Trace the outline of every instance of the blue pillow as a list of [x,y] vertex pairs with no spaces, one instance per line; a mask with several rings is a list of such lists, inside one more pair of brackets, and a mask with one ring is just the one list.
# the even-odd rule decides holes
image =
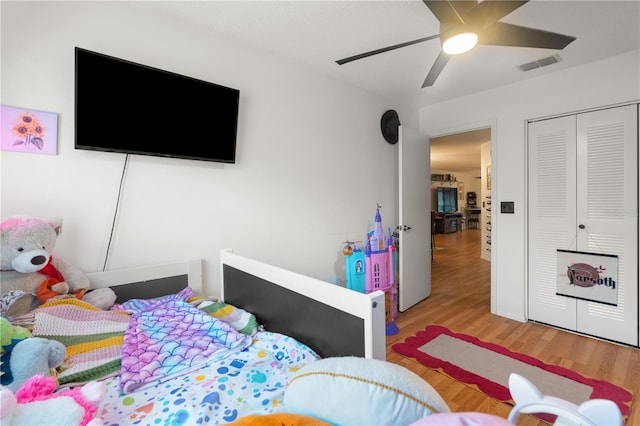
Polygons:
[[334,357],[320,360],[306,365],[293,376],[285,390],[283,403],[287,412],[312,416],[327,422],[339,425],[408,425],[428,415],[438,413],[449,413],[450,409],[433,387],[416,374],[399,365],[384,361],[354,357]]

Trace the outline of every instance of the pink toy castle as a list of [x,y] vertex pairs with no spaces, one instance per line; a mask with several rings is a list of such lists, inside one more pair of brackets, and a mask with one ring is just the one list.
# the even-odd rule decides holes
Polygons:
[[386,331],[387,335],[397,334],[398,329],[394,322],[397,315],[397,303],[396,270],[394,261],[396,249],[394,245],[390,228],[388,238],[385,238],[378,204],[375,217],[374,229],[369,232],[364,255],[365,264],[364,271],[364,286],[360,285],[361,270],[357,268],[360,253],[354,251],[353,255],[347,257],[347,288],[368,293],[378,290],[385,291]]

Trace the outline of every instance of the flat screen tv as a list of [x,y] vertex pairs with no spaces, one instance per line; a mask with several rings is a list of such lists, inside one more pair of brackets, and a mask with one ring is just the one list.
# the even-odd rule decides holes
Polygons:
[[457,188],[439,187],[437,189],[437,213],[450,213],[458,211],[458,203]]
[[106,55],[75,47],[75,149],[105,151],[210,161],[235,164],[239,101],[239,90]]

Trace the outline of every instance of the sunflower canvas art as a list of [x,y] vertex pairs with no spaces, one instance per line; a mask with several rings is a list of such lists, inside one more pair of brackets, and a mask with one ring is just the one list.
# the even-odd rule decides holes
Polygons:
[[0,134],[0,146],[3,151],[12,151],[53,155],[57,155],[57,126],[58,114],[56,113],[26,109],[2,105],[0,112],[0,121],[1,125]]

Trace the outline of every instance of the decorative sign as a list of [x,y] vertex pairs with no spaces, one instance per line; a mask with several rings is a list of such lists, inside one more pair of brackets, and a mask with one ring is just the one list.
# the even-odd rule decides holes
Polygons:
[[591,253],[557,249],[557,287],[556,294],[586,300],[617,306],[618,284],[618,255]]
[[2,150],[55,155],[57,154],[57,128],[58,114],[49,112],[39,111],[2,105],[0,116],[1,120],[0,135],[0,145]]

